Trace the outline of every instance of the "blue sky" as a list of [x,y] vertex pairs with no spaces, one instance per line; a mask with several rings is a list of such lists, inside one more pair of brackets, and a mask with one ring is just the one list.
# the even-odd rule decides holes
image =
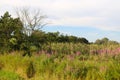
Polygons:
[[42,29],[45,31],[58,31],[65,34],[78,36],[87,38],[89,41],[94,41],[99,38],[100,39],[104,37],[108,37],[111,40],[115,40],[119,42],[120,42],[120,37],[118,37],[120,33],[120,0],[4,0],[0,2],[0,15],[2,15],[5,11],[9,11],[15,17],[14,8],[20,8],[25,7],[36,8],[41,10],[44,15],[45,13],[48,17],[47,21],[51,23]]
[[81,27],[69,26],[47,26],[42,29],[42,30],[46,32],[54,32],[58,31],[66,35],[67,34],[68,35],[72,35],[80,37],[83,37],[87,39],[91,42],[93,42],[98,39],[100,39],[106,37],[110,39],[110,40],[114,40],[119,42],[120,40],[120,38],[118,37],[120,33],[119,31],[106,31],[95,28],[89,27],[90,26],[87,27],[83,26],[85,27]]

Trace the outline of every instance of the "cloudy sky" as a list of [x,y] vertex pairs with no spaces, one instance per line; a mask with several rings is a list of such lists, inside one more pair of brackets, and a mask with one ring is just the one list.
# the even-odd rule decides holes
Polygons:
[[0,15],[2,15],[5,11],[9,11],[13,16],[14,14],[14,8],[25,7],[35,8],[39,8],[43,13],[47,15],[51,24],[43,28],[44,31],[59,31],[65,34],[73,35],[86,38],[90,41],[94,41],[99,38],[107,37],[112,40],[115,40],[120,42],[120,37],[118,37],[120,33],[120,0],[2,0],[0,3]]

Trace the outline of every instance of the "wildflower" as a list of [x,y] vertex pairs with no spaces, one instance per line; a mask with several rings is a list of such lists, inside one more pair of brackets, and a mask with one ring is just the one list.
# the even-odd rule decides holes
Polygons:
[[77,51],[76,54],[78,56],[82,53],[79,51]]

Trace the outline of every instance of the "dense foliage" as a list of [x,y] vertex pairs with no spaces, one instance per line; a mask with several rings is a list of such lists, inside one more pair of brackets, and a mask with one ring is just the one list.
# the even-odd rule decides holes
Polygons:
[[[37,54],[34,53],[32,57],[25,56],[25,57],[22,56],[23,52],[14,52],[10,54],[8,54],[0,55],[0,79],[4,80],[119,80],[120,78],[120,62],[119,64],[120,58],[120,45],[111,45],[107,46],[103,45],[94,45],[94,44],[87,46],[89,47],[84,47],[87,45],[80,44],[70,43],[72,44],[66,43],[67,44],[59,43],[60,44],[53,43],[55,44],[51,44],[52,50],[54,50],[55,51],[51,54],[45,51],[42,51]],[[90,53],[89,55],[85,55],[86,53]],[[47,47],[44,47],[44,49],[47,49]],[[88,51],[86,50],[90,50],[90,52]],[[90,47],[90,49],[87,48]]]
[[116,41],[112,41],[107,38],[102,38],[104,39],[97,39],[95,42],[95,44],[99,44],[99,45],[103,44],[107,45],[105,44],[120,44]]
[[6,12],[2,17],[1,15],[0,22],[0,48],[3,48],[0,50],[4,51],[4,48],[6,50],[10,49],[10,47],[14,49],[15,48],[17,48],[16,44],[20,42],[21,39],[20,39],[22,35],[22,31],[23,27],[22,23],[19,18],[12,18],[11,15],[10,16],[8,12]]
[[2,17],[1,15],[0,22],[0,43],[1,53],[7,52],[10,51],[18,50],[22,50],[26,51],[26,53],[32,52],[31,51],[31,47],[33,51],[33,46],[34,48],[34,52],[36,48],[36,51],[41,49],[42,45],[45,44],[50,44],[54,42],[59,43],[71,43],[69,42],[78,43],[83,43],[87,44],[89,43],[87,39],[83,38],[79,38],[75,36],[70,36],[61,34],[58,32],[50,32],[46,33],[38,29],[32,31],[31,35],[27,35],[25,32],[25,30],[29,32],[24,26],[23,22],[18,18],[12,18],[10,14],[8,13],[10,12],[6,12]]

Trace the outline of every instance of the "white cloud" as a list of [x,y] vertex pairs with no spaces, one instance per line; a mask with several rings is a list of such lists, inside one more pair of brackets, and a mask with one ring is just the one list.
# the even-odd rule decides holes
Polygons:
[[87,26],[94,27],[105,30],[109,30],[120,31],[120,15],[119,17],[120,11],[120,1],[118,0],[4,0],[0,2],[0,11],[3,12],[6,10],[10,10],[13,7],[20,7],[25,6],[29,7],[40,8],[43,12],[47,14],[54,25],[72,26],[79,26],[77,27],[83,26]]

